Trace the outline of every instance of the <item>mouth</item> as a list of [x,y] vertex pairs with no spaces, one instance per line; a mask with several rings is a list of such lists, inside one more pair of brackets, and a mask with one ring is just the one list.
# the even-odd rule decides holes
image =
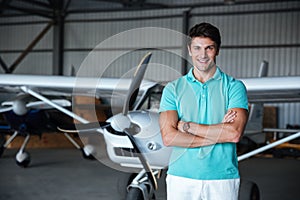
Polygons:
[[210,61],[207,59],[197,59],[198,62],[204,64],[208,63]]

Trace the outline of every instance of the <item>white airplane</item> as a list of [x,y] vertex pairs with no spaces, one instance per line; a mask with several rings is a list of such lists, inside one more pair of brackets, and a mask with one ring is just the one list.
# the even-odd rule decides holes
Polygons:
[[[58,127],[62,132],[69,133],[78,133],[81,135],[92,133],[102,135],[106,144],[106,150],[108,158],[119,166],[139,170],[137,176],[131,178],[126,186],[128,199],[151,199],[157,187],[157,180],[161,171],[167,167],[169,155],[172,149],[163,145],[159,130],[158,119],[159,115],[157,111],[151,107],[153,100],[159,102],[159,94],[162,90],[163,84],[150,81],[142,80],[148,63],[151,57],[151,53],[147,53],[141,61],[132,80],[128,79],[119,80],[113,79],[82,78],[50,76],[10,75],[0,75],[0,87],[14,91],[21,92],[28,94],[44,102],[50,106],[75,119],[81,123],[76,125],[76,129],[70,130],[65,127]],[[55,103],[45,96],[52,95],[89,95],[93,97],[112,97],[112,90],[120,98],[124,100],[123,109],[121,113],[114,115],[104,123],[92,123],[67,109]],[[300,77],[260,77],[254,78],[241,79],[246,86],[250,103],[255,103],[289,101],[300,101]],[[249,152],[238,157],[240,161],[280,144],[294,139],[300,136],[300,130],[297,133],[271,144],[267,145],[263,148],[256,149],[255,152]],[[242,182],[241,191],[243,197],[257,197],[259,194],[257,187],[253,182]],[[255,112],[261,109],[253,109],[249,119],[257,119]],[[264,131],[260,129],[258,130],[251,130],[248,134],[253,134]]]

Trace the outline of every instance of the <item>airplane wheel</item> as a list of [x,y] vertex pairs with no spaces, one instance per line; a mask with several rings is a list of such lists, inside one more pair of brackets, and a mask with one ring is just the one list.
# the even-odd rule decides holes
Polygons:
[[29,164],[31,160],[30,158],[30,154],[29,153],[24,151],[25,152],[18,152],[16,156],[16,161],[17,165],[24,168],[28,167]]
[[239,196],[239,200],[258,200],[260,199],[260,195],[258,186],[254,182],[245,180],[242,180],[240,185]]
[[[137,173],[128,173],[121,179],[119,179],[118,184],[118,190],[121,197],[124,197],[125,195],[125,200],[144,200],[142,190],[136,187],[128,187],[137,175]],[[155,200],[156,198],[155,194],[153,193],[151,197],[151,200]],[[127,189],[128,188],[128,191]]]
[[117,181],[117,187],[119,198],[119,199],[124,200],[125,200],[125,199],[127,195],[127,189],[128,185],[132,182],[133,178],[138,174],[132,173],[126,173],[126,172],[121,175],[123,176],[118,176]]
[[85,159],[95,160],[95,158],[92,154],[94,153],[94,147],[91,145],[86,145],[82,148],[81,148],[83,156]]
[[144,198],[141,190],[137,188],[132,187],[132,189],[131,187],[127,193],[126,200],[143,200]]

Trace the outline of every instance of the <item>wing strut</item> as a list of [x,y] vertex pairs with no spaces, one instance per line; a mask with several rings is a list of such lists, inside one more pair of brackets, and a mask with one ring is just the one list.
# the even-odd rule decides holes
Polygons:
[[49,99],[32,90],[25,86],[23,86],[22,85],[21,90],[33,96],[51,106],[54,108],[55,108],[69,116],[77,120],[82,123],[86,124],[90,122],[85,119],[68,110],[57,104],[53,102]]
[[239,156],[238,157],[238,161],[241,161],[250,157],[257,154],[272,148],[276,146],[292,140],[296,138],[300,137],[300,132],[298,132],[294,134],[286,137],[275,142],[269,144],[257,149],[243,155]]

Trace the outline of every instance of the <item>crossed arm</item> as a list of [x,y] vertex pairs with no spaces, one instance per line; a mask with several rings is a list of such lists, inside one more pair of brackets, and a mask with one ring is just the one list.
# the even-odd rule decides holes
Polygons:
[[245,109],[237,108],[232,108],[224,117],[222,123],[210,125],[206,125],[189,122],[190,127],[187,132],[183,130],[183,126],[185,122],[178,120],[178,116],[177,111],[173,110],[161,112],[159,122],[163,141],[166,146],[195,147],[204,146],[220,143],[224,143],[229,142],[237,143],[241,137],[243,133],[248,117],[248,113]]

